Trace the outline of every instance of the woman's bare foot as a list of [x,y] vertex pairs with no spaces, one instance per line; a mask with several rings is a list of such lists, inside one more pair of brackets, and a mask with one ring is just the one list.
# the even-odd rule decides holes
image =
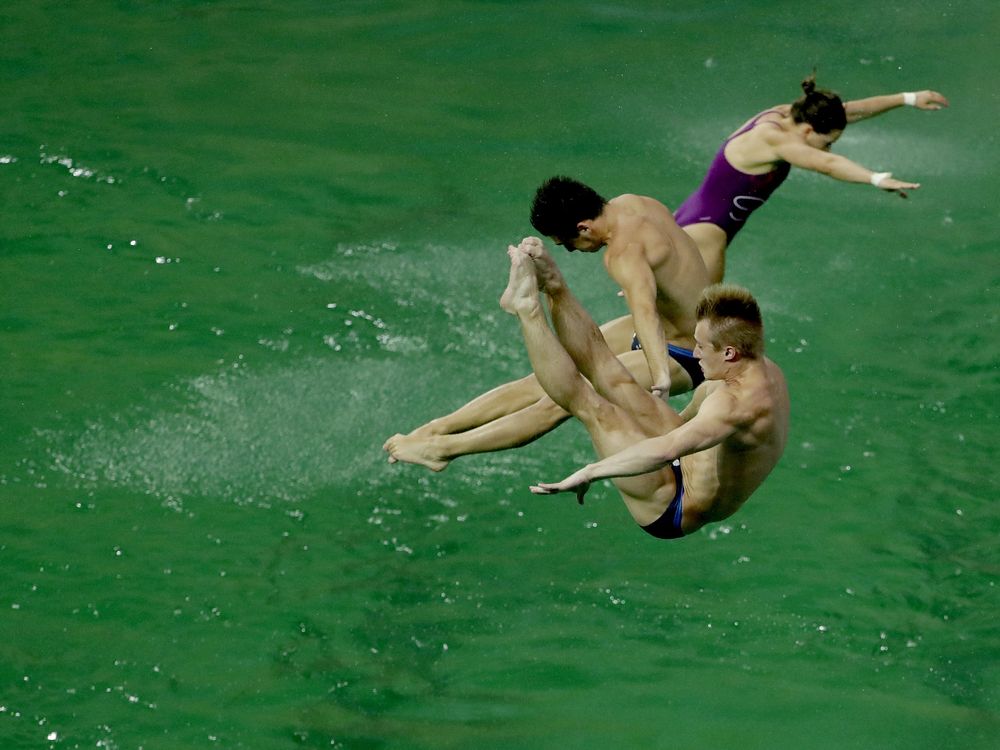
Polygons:
[[424,466],[436,472],[440,472],[448,466],[449,461],[434,448],[435,441],[433,436],[427,437],[397,434],[387,439],[382,448],[389,453],[388,463],[395,463],[400,461]]

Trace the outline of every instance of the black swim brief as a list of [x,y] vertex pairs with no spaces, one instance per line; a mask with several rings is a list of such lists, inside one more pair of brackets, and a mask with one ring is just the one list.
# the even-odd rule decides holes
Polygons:
[[664,513],[652,523],[640,527],[645,531],[655,537],[662,539],[674,539],[682,537],[684,534],[681,528],[683,513],[683,500],[684,490],[682,472],[679,460],[674,460],[671,465],[675,478],[676,488],[674,496]]
[[[688,374],[692,381],[692,387],[695,388],[705,380],[704,374],[700,367],[698,359],[693,355],[693,351],[668,343],[667,349],[669,356],[675,360]],[[636,350],[641,349],[641,345],[638,339],[637,335],[633,335],[631,349]]]

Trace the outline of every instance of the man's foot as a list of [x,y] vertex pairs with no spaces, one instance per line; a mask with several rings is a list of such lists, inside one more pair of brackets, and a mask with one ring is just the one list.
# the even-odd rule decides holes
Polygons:
[[434,438],[423,438],[418,436],[397,434],[388,439],[383,446],[383,450],[389,453],[388,462],[393,463],[400,461],[424,466],[436,472],[444,470],[450,462],[433,448]]
[[507,247],[511,263],[511,267],[508,285],[501,296],[500,303],[501,308],[514,315],[531,312],[539,307],[538,288],[534,266],[530,255],[520,247],[511,246]]
[[533,237],[525,237],[519,246],[531,259],[534,265],[537,281],[542,290],[548,293],[558,292],[565,287],[565,280],[558,266],[540,239]]

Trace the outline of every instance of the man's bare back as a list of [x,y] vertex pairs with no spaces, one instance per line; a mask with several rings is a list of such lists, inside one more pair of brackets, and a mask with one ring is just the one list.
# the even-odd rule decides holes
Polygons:
[[695,243],[676,223],[668,208],[653,198],[632,194],[624,194],[608,201],[609,213],[614,219],[614,228],[608,239],[604,262],[609,275],[623,287],[630,310],[643,303],[638,294],[630,295],[630,289],[639,288],[631,278],[637,275],[640,282],[649,282],[636,267],[639,261],[651,271],[656,292],[655,303],[665,338],[686,347],[693,347],[694,311],[700,293],[708,284],[708,275]]
[[708,273],[695,243],[676,223],[666,206],[650,197],[625,193],[604,203],[598,216],[578,221],[574,227],[575,237],[560,239],[555,233],[549,236],[570,251],[595,252],[607,246],[603,262],[610,276],[622,289],[631,314],[603,326],[602,331],[614,351],[619,354],[630,349],[633,334],[637,338],[650,374],[651,391],[665,397],[671,390],[671,366],[667,351],[668,341],[689,350],[693,346],[694,308],[700,293],[708,284]]

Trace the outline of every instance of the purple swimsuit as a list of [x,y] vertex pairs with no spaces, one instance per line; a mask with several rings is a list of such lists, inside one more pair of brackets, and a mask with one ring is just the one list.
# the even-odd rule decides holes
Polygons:
[[725,140],[712,162],[702,184],[674,212],[675,219],[680,227],[698,223],[712,223],[725,230],[728,243],[742,227],[752,212],[764,203],[785,179],[790,171],[790,164],[783,162],[776,168],[763,174],[751,175],[735,169],[726,159],[724,153],[725,147],[731,140],[755,127],[762,116],[778,110],[767,110],[758,114],[745,126]]

